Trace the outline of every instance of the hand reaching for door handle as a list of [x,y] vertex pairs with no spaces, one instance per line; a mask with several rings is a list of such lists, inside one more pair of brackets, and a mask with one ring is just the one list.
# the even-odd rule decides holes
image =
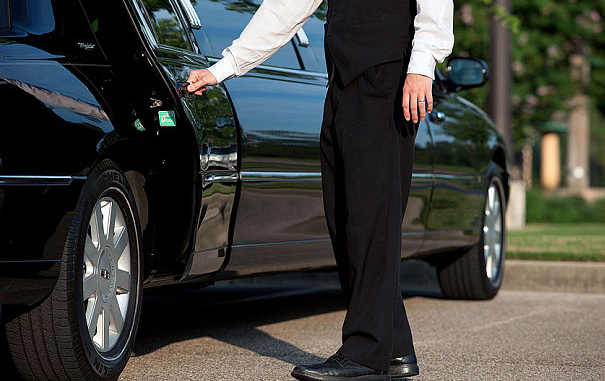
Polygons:
[[192,70],[189,75],[187,82],[191,83],[187,88],[188,91],[197,95],[201,95],[206,90],[205,86],[212,86],[217,84],[217,81],[215,77],[209,70],[205,69],[199,70]]

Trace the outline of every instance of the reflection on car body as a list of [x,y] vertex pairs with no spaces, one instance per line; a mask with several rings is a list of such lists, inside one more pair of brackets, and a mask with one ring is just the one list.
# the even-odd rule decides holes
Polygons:
[[[143,288],[188,283],[203,286],[219,280],[278,272],[334,269],[335,265],[324,217],[319,156],[319,133],[327,80],[323,50],[324,5],[308,20],[302,33],[261,66],[220,86],[209,86],[202,96],[180,98],[178,88],[191,70],[206,67],[220,58],[221,49],[237,36],[261,2],[230,0],[120,0],[108,3],[89,0],[0,0],[0,111],[4,117],[0,130],[0,297],[11,349],[19,372],[28,379],[68,378],[62,364],[74,364],[73,377],[115,380],[128,360],[136,331]],[[435,110],[418,127],[411,191],[403,224],[403,258],[421,258],[436,265],[446,297],[484,299],[493,297],[501,286],[504,255],[504,213],[508,196],[508,167],[502,140],[483,111],[455,94],[456,90],[481,85],[487,78],[487,67],[481,60],[455,59],[446,75],[437,71],[434,86]],[[24,340],[36,345],[23,348]],[[29,363],[42,364],[34,371]]]

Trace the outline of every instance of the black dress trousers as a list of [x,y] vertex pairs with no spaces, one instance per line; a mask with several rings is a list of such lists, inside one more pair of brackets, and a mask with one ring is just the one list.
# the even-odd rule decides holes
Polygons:
[[343,326],[343,343],[339,353],[363,365],[387,371],[390,358],[406,356],[415,352],[401,294],[399,278],[401,257],[402,221],[410,189],[414,145],[417,125],[405,121],[402,108],[402,89],[407,68],[407,61],[394,61],[380,64],[370,68],[344,87],[336,72],[327,92],[320,142],[325,213],[338,268],[341,285],[348,311]]

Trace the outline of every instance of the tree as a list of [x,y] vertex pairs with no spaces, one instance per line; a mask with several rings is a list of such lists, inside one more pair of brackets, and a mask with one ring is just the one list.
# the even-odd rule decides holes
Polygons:
[[[555,119],[567,110],[569,98],[580,92],[589,92],[601,113],[605,113],[605,73],[598,68],[605,68],[605,37],[602,33],[605,2],[590,2],[579,0],[513,0],[513,18],[501,13],[501,9],[495,11],[513,30],[512,45],[513,65],[513,122],[515,149],[519,149],[523,141],[545,123]],[[490,0],[468,0],[455,3],[455,26],[456,42],[453,55],[478,57],[487,61],[489,56],[489,16],[494,10]],[[580,53],[586,56],[593,69],[592,81],[587,87],[571,79],[569,59],[571,55]],[[484,108],[486,103],[487,90],[483,88],[470,91],[465,95]]]

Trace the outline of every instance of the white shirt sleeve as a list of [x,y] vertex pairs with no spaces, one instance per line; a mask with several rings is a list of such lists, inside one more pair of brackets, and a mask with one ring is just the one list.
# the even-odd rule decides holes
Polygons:
[[453,49],[454,42],[453,25],[454,9],[453,0],[417,0],[417,15],[414,22],[415,32],[415,36],[412,42],[412,50],[407,72],[424,75],[434,79],[434,75],[436,62],[442,63]]
[[208,69],[215,77],[219,83],[236,76],[240,76],[262,63],[288,42],[319,6],[323,0],[264,0],[259,8],[238,39],[234,40],[231,46],[223,50],[222,54],[223,58]]

